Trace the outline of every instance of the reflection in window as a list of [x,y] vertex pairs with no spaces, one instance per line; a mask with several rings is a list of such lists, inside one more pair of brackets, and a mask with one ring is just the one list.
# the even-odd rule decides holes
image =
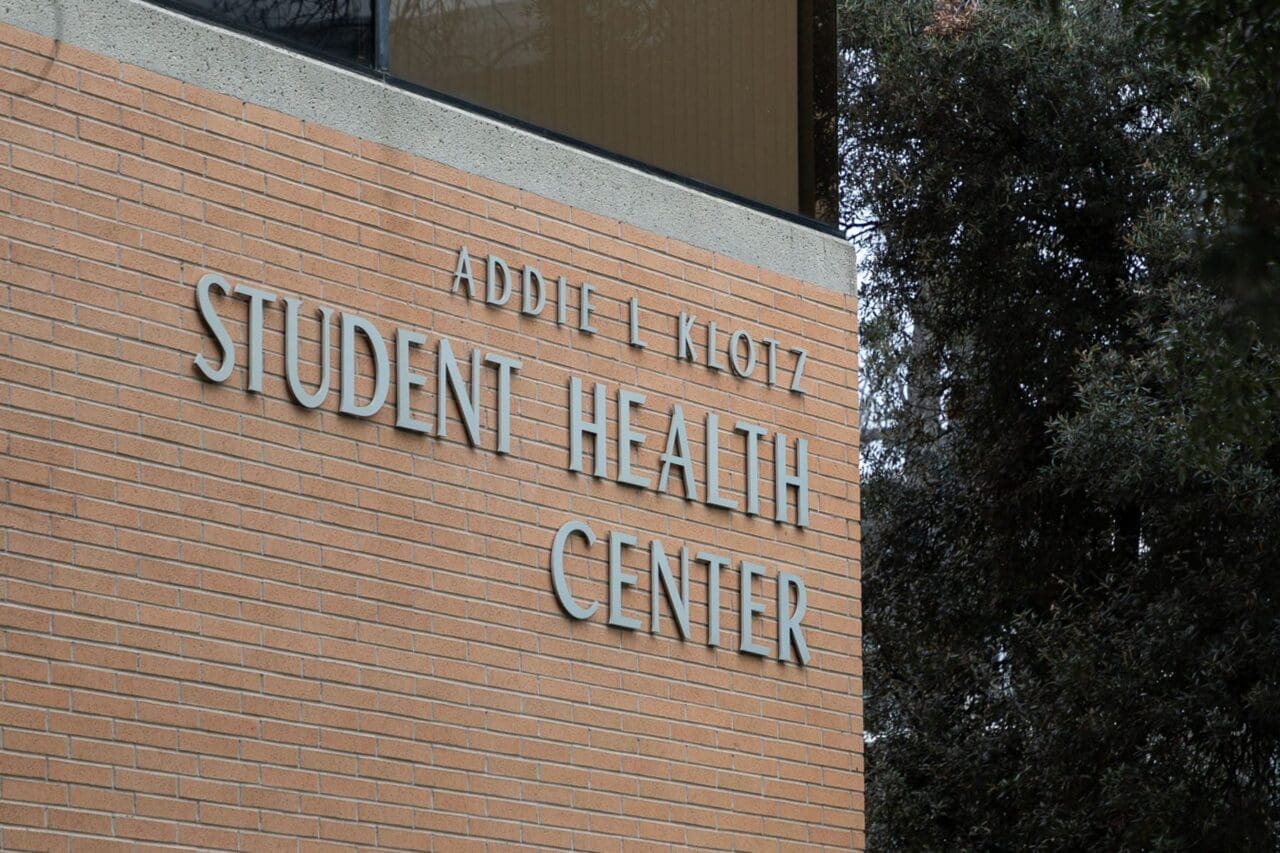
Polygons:
[[590,146],[779,210],[834,225],[837,210],[835,0],[157,0],[163,4],[359,66],[370,72],[418,85]]
[[373,44],[372,0],[165,0],[168,4],[233,27],[265,33],[358,64],[367,65],[371,64]]
[[[803,37],[803,13],[812,16],[813,3],[794,0],[390,0],[390,74],[619,154],[784,210],[815,216],[813,193],[801,189],[807,145],[813,145],[812,103],[800,103],[802,58],[809,46]],[[810,137],[806,143],[800,127],[808,117]]]

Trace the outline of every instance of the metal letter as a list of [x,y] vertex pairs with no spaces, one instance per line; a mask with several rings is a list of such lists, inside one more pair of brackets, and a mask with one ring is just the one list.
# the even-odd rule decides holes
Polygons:
[[[388,354],[382,337],[373,325],[359,316],[343,313],[341,317],[341,383],[340,412],[359,417],[371,417],[376,414],[386,400],[389,388],[389,371]],[[356,371],[355,344],[354,333],[358,328],[370,343],[374,360],[374,392],[369,402],[361,407],[355,404]]]
[[713,506],[730,510],[736,510],[738,505],[735,499],[722,497],[719,490],[719,438],[718,415],[709,412],[706,417],[706,452],[707,504]]
[[[531,316],[539,316],[545,306],[546,300],[545,283],[541,274],[536,268],[526,265],[523,270],[522,277],[522,313]],[[537,296],[536,301],[531,300],[531,294],[536,289]]]
[[617,397],[619,431],[618,436],[618,482],[641,488],[649,488],[650,482],[648,478],[633,473],[631,467],[633,449],[645,443],[646,437],[641,433],[631,429],[631,410],[633,406],[643,405],[646,399],[645,395],[619,387]]
[[801,394],[805,393],[804,389],[801,387],[801,383],[808,356],[804,349],[792,347],[790,351],[796,354],[797,358],[793,374],[793,378],[789,390],[796,393]]
[[457,362],[447,339],[441,338],[438,346],[436,375],[437,379],[436,435],[442,437],[447,435],[447,399],[452,396],[462,420],[470,446],[479,445],[480,353],[478,348],[473,348],[471,355],[471,393],[464,385]]
[[650,622],[650,632],[655,634],[659,633],[660,612],[659,607],[660,586],[664,589],[672,614],[676,621],[681,638],[685,640],[689,639],[689,589],[688,548],[680,548],[680,565],[681,573],[680,592],[676,591],[676,585],[666,555],[660,542],[655,539],[650,542],[650,594],[651,599]]
[[564,554],[567,541],[571,535],[578,534],[586,540],[588,547],[595,545],[596,538],[590,526],[583,522],[574,520],[567,522],[559,528],[555,536],[551,552],[551,571],[554,591],[558,602],[569,616],[577,620],[587,620],[599,609],[599,601],[594,601],[587,607],[578,604],[570,592],[564,569]]
[[[800,664],[807,665],[810,659],[810,654],[805,640],[801,623],[806,610],[807,593],[805,585],[799,577],[785,572],[780,572],[778,576],[777,598],[778,612],[778,660],[783,661],[790,661],[793,642],[797,652]],[[790,595],[788,591],[792,586],[797,590],[795,610],[790,610]]]
[[297,402],[305,408],[314,409],[322,405],[328,395],[330,388],[330,323],[333,309],[326,307],[319,308],[321,333],[320,348],[320,381],[318,389],[313,393],[306,393],[299,378],[298,313],[301,300],[285,297],[285,371],[288,388]]
[[648,346],[640,337],[639,310],[638,298],[632,296],[629,301],[629,319],[630,333],[629,342],[631,346],[642,349]]
[[632,535],[612,531],[609,538],[609,625],[632,630],[639,629],[640,620],[623,615],[621,598],[623,588],[635,586],[638,576],[623,571],[622,553],[623,547],[630,548],[637,544],[637,539]]
[[583,282],[580,287],[579,308],[579,330],[586,334],[596,334],[598,330],[590,324],[591,315],[593,310],[590,300],[591,294],[595,292],[595,288],[587,282]]
[[451,293],[456,293],[464,279],[466,283],[468,298],[474,299],[476,295],[476,288],[469,253],[465,245],[460,249],[452,284]]
[[[505,262],[498,256],[490,254],[487,261],[486,288],[486,303],[495,306],[503,306],[510,300],[511,292],[510,270]],[[502,283],[502,288],[500,294],[497,288],[497,280],[500,276]]]
[[511,374],[520,370],[523,366],[521,361],[497,354],[488,354],[485,362],[495,366],[498,372],[497,395],[497,444],[496,451],[500,454],[510,453],[511,413]]
[[730,562],[728,558],[703,552],[697,554],[698,560],[707,564],[708,568],[708,633],[707,646],[712,647],[720,647],[720,572],[729,566]]
[[735,427],[736,431],[744,434],[745,438],[746,508],[746,513],[755,516],[760,515],[759,458],[758,439],[768,433],[767,429],[745,422],[739,421]]
[[807,451],[807,440],[799,437],[796,441],[796,475],[786,474],[787,438],[784,433],[777,433],[774,440],[775,486],[775,521],[786,522],[789,516],[787,489],[793,485],[797,490],[797,516],[796,525],[803,528],[809,525],[809,493]]
[[696,320],[696,316],[687,314],[682,311],[679,317],[678,326],[678,346],[677,359],[692,361],[696,360],[696,352],[692,337],[692,330]]
[[766,346],[768,351],[767,362],[767,385],[772,386],[776,385],[777,373],[777,361],[776,359],[778,344],[777,340],[766,338],[762,340]]
[[427,434],[431,431],[430,425],[414,418],[409,400],[411,388],[425,385],[426,376],[412,372],[410,365],[410,351],[423,345],[427,339],[425,334],[400,327],[396,335],[396,392],[397,396],[396,403],[397,413],[396,428]]
[[685,499],[691,501],[697,501],[697,489],[694,477],[694,466],[689,450],[685,422],[681,405],[673,405],[665,452],[661,456],[662,465],[657,491],[667,492],[670,470],[673,465],[680,467],[682,471]]
[[[756,354],[754,344],[749,334],[743,330],[736,330],[731,337],[729,346],[730,354],[730,364],[733,371],[738,377],[750,377],[756,367]],[[747,345],[747,358],[745,366],[740,366],[738,357],[740,344],[744,339]]]
[[197,304],[203,321],[213,335],[222,353],[221,364],[214,370],[210,361],[201,353],[197,353],[193,362],[206,380],[217,383],[225,382],[235,367],[235,354],[234,343],[212,304],[209,294],[210,287],[215,287],[225,295],[231,295],[232,290],[224,277],[214,273],[207,273],[197,282]]
[[743,561],[740,564],[740,636],[739,651],[759,656],[767,656],[768,648],[753,642],[752,631],[752,622],[756,614],[764,613],[765,607],[764,603],[756,603],[752,597],[752,583],[754,578],[764,575],[764,566]]
[[584,421],[581,402],[582,384],[579,378],[571,376],[569,393],[570,397],[570,421],[569,425],[570,439],[570,471],[584,472],[582,439],[584,434],[591,434],[594,439],[594,462],[593,477],[602,478],[607,475],[607,453],[606,430],[607,423],[606,396],[606,386],[597,382],[594,387],[594,421]]
[[722,369],[723,365],[718,360],[718,336],[717,323],[714,321],[709,321],[707,325],[707,332],[708,336],[707,341],[706,366],[711,369],[718,371]]
[[557,325],[565,325],[567,321],[567,313],[568,309],[567,300],[568,283],[566,277],[560,276],[557,282],[557,314],[556,321]]
[[248,336],[248,374],[247,391],[258,393],[262,392],[263,367],[264,305],[275,302],[275,296],[271,293],[241,284],[236,287],[235,294],[246,299],[249,303]]

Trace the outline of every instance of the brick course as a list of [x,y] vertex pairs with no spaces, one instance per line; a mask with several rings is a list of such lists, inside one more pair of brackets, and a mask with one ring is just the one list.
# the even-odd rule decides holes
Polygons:
[[[131,849],[146,845],[257,849],[846,849],[863,847],[862,739],[855,302],[843,295],[0,24],[0,445],[3,481],[0,637],[0,849]],[[317,304],[372,320],[390,343],[398,326],[524,360],[514,392],[512,455],[492,452],[493,393],[484,396],[482,445],[470,448],[456,419],[443,440],[395,430],[394,396],[373,420],[338,415],[336,375],[328,402],[313,412],[292,403],[283,378],[281,303],[268,309],[264,393],[245,392],[243,301],[221,303],[241,360],[226,385],[204,383],[191,366],[195,352],[214,356],[195,304],[195,283],[206,272],[303,300],[303,377],[318,376]],[[627,609],[646,624],[634,633],[565,617],[552,594],[546,558],[556,528],[577,516],[603,534],[615,530],[766,563],[765,602],[779,569],[802,576],[809,592],[807,668],[736,653],[736,595],[722,613],[723,649],[705,647],[706,583],[693,572],[693,638],[682,643],[665,611],[661,635],[647,633],[648,576],[637,548]],[[638,468],[655,478],[671,402],[684,404],[692,446],[703,446],[703,413],[721,414],[722,466],[741,471],[741,454],[725,422],[737,416],[809,441],[813,511],[809,529],[774,523],[767,477],[758,519],[567,470],[568,379],[572,375],[646,393]],[[482,269],[486,253],[598,287],[595,337],[449,293],[455,259],[464,244]],[[721,326],[808,347],[808,395],[673,359],[676,317],[683,309]],[[605,600],[602,543],[574,559],[580,587]],[[648,350],[627,347],[627,299],[641,299]],[[761,442],[763,470],[772,471],[772,442]],[[430,382],[417,408],[434,413]]]

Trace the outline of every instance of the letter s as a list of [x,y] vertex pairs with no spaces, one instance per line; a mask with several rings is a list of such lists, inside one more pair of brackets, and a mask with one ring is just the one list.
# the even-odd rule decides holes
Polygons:
[[222,351],[221,365],[214,370],[211,362],[201,353],[196,354],[194,364],[208,381],[219,383],[226,382],[235,366],[235,356],[234,345],[226,329],[211,302],[209,292],[212,287],[216,287],[225,295],[231,295],[231,289],[224,277],[214,273],[208,273],[201,278],[197,284],[197,302],[203,321],[212,333]]

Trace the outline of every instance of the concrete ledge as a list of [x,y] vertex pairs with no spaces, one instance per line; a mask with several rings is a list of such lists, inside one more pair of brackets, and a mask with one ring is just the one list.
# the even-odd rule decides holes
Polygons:
[[775,272],[843,292],[853,291],[856,278],[854,249],[845,241],[581,150],[238,33],[204,23],[139,0],[0,0],[0,21],[205,88],[433,160],[443,164],[740,260]]

